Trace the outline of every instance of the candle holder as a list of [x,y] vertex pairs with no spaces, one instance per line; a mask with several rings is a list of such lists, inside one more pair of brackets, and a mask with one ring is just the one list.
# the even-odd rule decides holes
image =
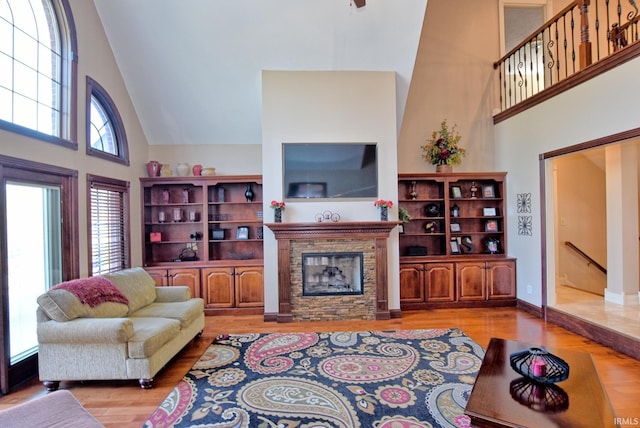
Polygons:
[[520,374],[536,382],[544,384],[550,384],[566,380],[569,376],[569,366],[565,361],[541,348],[533,348],[515,352],[510,355],[510,364],[513,369]]

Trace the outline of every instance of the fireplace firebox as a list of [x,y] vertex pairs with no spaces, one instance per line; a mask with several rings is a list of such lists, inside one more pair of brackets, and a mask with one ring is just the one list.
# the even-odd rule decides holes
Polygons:
[[363,286],[364,282],[363,273],[363,253],[353,252],[341,252],[337,253],[302,253],[302,260],[303,296],[353,295],[363,294],[364,291]]

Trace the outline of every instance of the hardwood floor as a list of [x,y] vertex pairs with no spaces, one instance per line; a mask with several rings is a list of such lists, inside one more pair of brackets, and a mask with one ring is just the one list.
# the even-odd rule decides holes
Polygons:
[[[207,316],[205,330],[202,337],[193,341],[163,370],[156,376],[154,389],[140,390],[137,381],[107,382],[62,382],[61,387],[72,392],[81,403],[99,420],[106,426],[116,428],[142,427],[148,417],[199,357],[217,334],[225,333],[316,331],[378,330],[458,327],[486,349],[491,337],[523,341],[538,345],[576,350],[591,353],[598,371],[614,408],[616,416],[623,419],[622,427],[640,425],[640,361],[615,352],[590,340],[514,308],[489,308],[485,309],[444,309],[425,311],[403,312],[403,318],[384,321],[307,322],[282,324],[263,322],[261,315],[243,316]],[[0,398],[0,410],[45,394],[45,389],[35,380],[6,396]]]

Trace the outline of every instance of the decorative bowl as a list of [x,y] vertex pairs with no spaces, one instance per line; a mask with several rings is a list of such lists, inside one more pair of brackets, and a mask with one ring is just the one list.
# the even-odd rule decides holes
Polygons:
[[520,374],[536,382],[544,384],[550,384],[566,380],[569,376],[569,366],[565,361],[541,348],[534,347],[529,349],[515,352],[510,355],[510,364],[513,369]]
[[216,168],[212,167],[204,167],[206,168],[202,168],[201,173],[202,176],[211,176],[216,175]]

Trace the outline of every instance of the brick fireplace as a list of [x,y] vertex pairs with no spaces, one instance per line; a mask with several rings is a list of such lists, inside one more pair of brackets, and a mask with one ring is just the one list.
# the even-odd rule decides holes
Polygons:
[[[277,322],[283,322],[310,320],[381,319],[389,319],[387,284],[387,241],[390,231],[399,223],[393,222],[337,222],[335,223],[275,223],[265,224],[273,231],[278,244],[278,288],[279,300]],[[362,253],[362,293],[333,293],[325,295],[303,295],[303,259],[305,254],[340,254],[343,253]]]

